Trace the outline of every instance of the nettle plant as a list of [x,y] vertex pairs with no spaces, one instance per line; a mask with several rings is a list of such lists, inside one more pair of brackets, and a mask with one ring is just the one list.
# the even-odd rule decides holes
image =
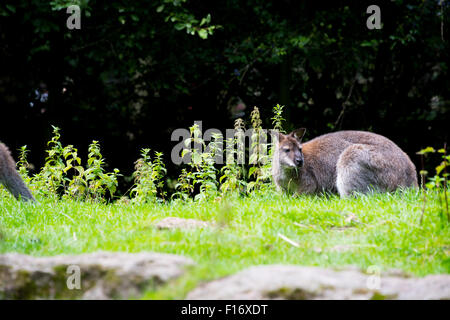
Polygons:
[[133,203],[150,203],[159,201],[158,196],[158,190],[163,202],[166,195],[166,191],[163,191],[164,183],[163,179],[167,172],[162,159],[164,153],[158,152],[154,152],[154,160],[152,161],[150,154],[150,149],[145,148],[141,150],[141,158],[135,162],[135,171],[133,175],[135,183],[130,193]]
[[248,179],[254,179],[247,184],[247,192],[250,193],[253,191],[265,191],[269,188],[271,188],[271,152],[268,150],[269,146],[267,132],[262,129],[262,121],[261,121],[259,109],[255,106],[250,116],[252,125],[251,149],[249,161],[250,165],[248,175]]
[[69,179],[65,179],[65,175],[67,172],[63,154],[64,153],[68,155],[72,146],[63,147],[60,141],[61,136],[59,127],[52,126],[53,130],[53,135],[51,139],[47,144],[50,149],[47,150],[47,155],[44,166],[41,168],[40,172],[33,176],[30,182],[33,190],[38,193],[44,196],[51,197],[56,197],[58,193],[65,187],[65,182]]
[[96,199],[102,199],[108,191],[112,198],[118,187],[117,177],[119,176],[119,170],[114,168],[113,172],[105,172],[104,168],[105,164],[104,158],[100,152],[100,147],[97,141],[94,140],[90,145],[88,149],[89,153],[87,163],[87,168],[84,172],[88,186],[87,192],[86,194],[87,198]]
[[234,157],[237,153],[234,147],[232,147],[235,143],[235,139],[230,138],[225,141],[227,148],[227,158],[224,166],[220,170],[220,176],[219,180],[220,186],[220,192],[224,195],[228,195],[235,194],[242,190],[246,185],[245,181],[242,180],[242,171],[238,165]]
[[104,201],[107,193],[112,199],[117,188],[118,184],[119,169],[115,169],[111,172],[106,172],[104,168],[105,164],[98,141],[94,141],[90,144],[86,169],[81,165],[81,159],[78,155],[78,151],[72,144],[64,147],[60,141],[61,136],[59,127],[53,126],[53,136],[48,143],[49,148],[45,162],[39,173],[35,174],[33,177],[29,177],[28,169],[29,165],[26,158],[27,151],[26,146],[22,147],[18,164],[19,170],[24,179],[33,191],[41,196],[55,198],[61,197],[67,199],[85,200]]
[[[259,110],[256,106],[249,117],[252,129],[249,148],[245,147],[246,131],[244,119],[236,119],[234,126],[234,136],[224,141],[221,134],[213,132],[211,140],[207,145],[197,124],[190,127],[190,137],[184,142],[187,149],[183,150],[182,157],[190,156],[190,160],[186,167],[182,169],[177,181],[172,199],[184,201],[201,201],[219,200],[228,196],[253,195],[274,189],[271,179],[273,144],[268,142],[268,133],[263,129]],[[94,201],[105,201],[114,197],[118,184],[119,169],[115,169],[111,172],[106,172],[104,159],[101,153],[98,141],[94,141],[90,144],[86,166],[83,166],[77,150],[73,145],[62,146],[60,128],[53,126],[53,136],[49,142],[45,164],[38,173],[30,177],[26,146],[22,147],[18,164],[19,171],[25,181],[36,194],[46,197]],[[165,201],[167,195],[164,189],[164,179],[167,173],[163,160],[163,153],[156,152],[151,156],[150,149],[141,149],[141,158],[135,161],[134,184],[130,192],[131,203],[152,203]],[[273,129],[283,133],[283,106],[277,105],[273,109],[274,115],[272,119]],[[245,161],[247,150],[249,154],[247,165]],[[225,164],[221,163],[226,154]]]
[[245,123],[241,118],[235,119],[234,128],[234,134],[233,138],[228,138],[225,142],[226,149],[225,156],[226,154],[225,165],[220,170],[220,176],[219,180],[220,186],[221,197],[226,197],[239,195],[245,193],[247,189],[247,182],[245,179],[246,174],[245,161],[245,146],[244,142],[245,136]]
[[[218,194],[217,170],[215,167],[215,157],[217,153],[221,151],[217,142],[218,136],[216,135],[212,136],[214,140],[207,146],[201,136],[201,132],[197,124],[195,124],[190,128],[190,138],[185,140],[185,146],[190,148],[182,150],[182,157],[189,156],[191,160],[188,164],[188,168],[184,168],[175,187],[177,191],[174,195],[175,198],[180,198],[186,200],[190,197],[195,190],[198,185],[199,191],[194,198],[195,201],[205,201],[215,198]],[[192,144],[195,147],[191,148]]]
[[285,122],[285,120],[283,117],[283,112],[284,106],[282,105],[277,104],[273,109],[274,116],[271,118],[274,130],[282,133],[286,133],[285,132],[283,129],[283,122]]
[[29,176],[29,172],[30,164],[29,164],[27,159],[27,155],[29,152],[26,145],[20,148],[20,151],[19,160],[17,164],[18,169],[19,173],[26,184],[29,185],[31,181],[31,177]]
[[[444,220],[444,211],[447,218],[447,222],[450,222],[450,215],[448,206],[449,190],[448,192],[449,184],[448,177],[449,173],[447,172],[449,165],[450,159],[450,155],[447,155],[446,147],[436,150],[432,147],[428,147],[417,152],[417,154],[421,155],[422,165],[422,169],[420,172],[423,194],[424,197],[423,200],[424,205],[421,220],[422,222],[427,196],[427,191],[433,191],[437,192],[439,198],[440,206],[441,210],[440,211],[441,220]],[[441,163],[435,167],[435,172],[434,176],[428,178],[428,181],[425,181],[429,171],[424,170],[424,158],[429,154],[433,154],[437,153],[441,154]]]
[[[252,125],[251,138],[251,144],[246,151],[245,144],[245,122],[241,119],[236,119],[234,126],[234,137],[225,141],[225,153],[223,153],[223,137],[219,134],[212,134],[212,140],[207,146],[201,135],[201,131],[196,123],[190,129],[190,138],[185,140],[185,145],[188,149],[183,150],[182,157],[189,156],[190,158],[187,168],[183,168],[176,184],[176,192],[172,197],[176,199],[189,200],[198,191],[193,198],[196,201],[204,201],[212,199],[220,199],[233,195],[245,194],[250,195],[274,189],[271,179],[272,144],[268,143],[267,131],[263,130],[259,109],[255,107],[250,116]],[[274,109],[273,125],[275,130],[282,131],[282,114],[283,106],[277,105]],[[223,154],[227,155],[224,163],[219,170],[217,158],[223,159]],[[245,165],[245,152],[249,150],[249,165]]]

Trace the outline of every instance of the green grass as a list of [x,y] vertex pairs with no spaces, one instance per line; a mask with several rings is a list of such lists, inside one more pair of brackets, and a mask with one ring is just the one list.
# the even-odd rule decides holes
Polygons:
[[[148,291],[143,298],[160,299],[181,299],[199,283],[234,273],[247,267],[260,264],[292,264],[310,266],[337,267],[352,265],[366,270],[369,266],[376,265],[382,270],[401,269],[408,273],[419,276],[440,273],[450,273],[450,228],[441,216],[438,198],[429,195],[422,225],[419,224],[423,204],[421,194],[415,191],[406,191],[393,194],[377,194],[341,200],[338,196],[302,196],[297,198],[271,193],[266,195],[209,203],[175,203],[151,205],[109,204],[95,204],[71,201],[56,201],[41,199],[36,205],[16,201],[9,196],[0,196],[0,253],[17,252],[39,256],[86,253],[100,250],[133,252],[150,251],[183,255],[192,258],[197,264],[182,277],[155,291]],[[188,231],[157,230],[153,224],[167,216],[190,218],[222,223],[223,227]],[[282,239],[280,234],[297,243],[296,247]],[[356,219],[349,219],[353,214]]]

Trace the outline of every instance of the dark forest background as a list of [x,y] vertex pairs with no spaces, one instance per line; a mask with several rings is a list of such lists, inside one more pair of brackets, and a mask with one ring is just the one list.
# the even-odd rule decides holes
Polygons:
[[[247,122],[254,105],[260,108],[265,127],[270,127],[271,110],[277,103],[285,105],[286,128],[307,127],[306,139],[328,132],[345,129],[368,130],[385,135],[402,147],[420,168],[419,159],[415,152],[428,145],[440,148],[448,140],[450,96],[449,59],[449,2],[439,0],[417,1],[306,1],[288,0],[270,1],[258,0],[244,1],[228,0],[206,1],[191,0],[119,1],[42,1],[2,0],[0,7],[0,140],[8,145],[17,159],[19,147],[26,144],[31,151],[29,159],[37,169],[44,163],[46,143],[50,138],[53,125],[61,127],[63,144],[74,144],[85,159],[89,142],[99,140],[110,169],[118,167],[125,176],[130,176],[141,148],[145,147],[164,152],[169,176],[176,177],[180,169],[170,163],[170,151],[176,143],[169,140],[175,128],[188,128],[196,120],[203,120],[203,128],[232,128],[237,106],[246,106],[244,118]],[[376,3],[381,9],[382,30],[368,30],[366,7]],[[81,8],[81,30],[68,30],[66,7],[78,3]],[[130,186],[122,182],[122,192]]]

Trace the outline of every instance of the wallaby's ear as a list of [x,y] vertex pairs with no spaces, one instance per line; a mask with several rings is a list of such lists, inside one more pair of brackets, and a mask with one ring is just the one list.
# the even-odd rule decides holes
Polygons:
[[294,137],[299,141],[301,141],[306,131],[306,128],[300,128],[298,129],[297,129],[291,132],[290,135]]

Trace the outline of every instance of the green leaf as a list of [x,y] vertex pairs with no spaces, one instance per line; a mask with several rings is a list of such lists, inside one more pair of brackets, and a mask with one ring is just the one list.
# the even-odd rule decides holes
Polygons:
[[14,6],[7,4],[6,3],[6,8],[10,10],[12,13],[16,13],[16,8]]
[[178,23],[174,25],[175,29],[179,31],[185,28],[186,28],[186,24],[182,23]]
[[208,32],[204,29],[200,29],[202,30],[198,30],[198,35],[203,39],[207,39],[208,35]]
[[422,155],[429,153],[434,153],[435,151],[436,150],[432,147],[428,147],[424,149],[423,149],[418,152],[417,153],[417,154]]
[[446,164],[447,163],[443,162],[438,166],[436,168],[436,172],[438,176],[442,171],[443,170],[445,169],[446,165]]

